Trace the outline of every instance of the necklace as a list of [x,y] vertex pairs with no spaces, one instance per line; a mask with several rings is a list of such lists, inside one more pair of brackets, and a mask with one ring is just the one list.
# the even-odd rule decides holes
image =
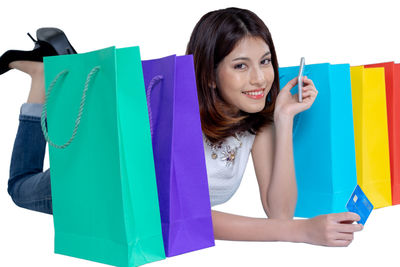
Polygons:
[[230,166],[234,163],[236,156],[237,151],[242,147],[242,141],[239,139],[245,135],[242,133],[240,133],[233,136],[236,140],[236,145],[232,148],[231,145],[226,144],[222,141],[216,144],[212,144],[205,136],[204,139],[207,144],[211,149],[211,158],[214,160],[220,158],[221,161],[225,161],[226,167]]

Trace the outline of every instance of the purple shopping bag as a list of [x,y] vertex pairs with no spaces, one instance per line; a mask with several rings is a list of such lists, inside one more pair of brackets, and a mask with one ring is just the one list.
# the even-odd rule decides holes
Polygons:
[[169,257],[204,248],[214,246],[214,238],[204,152],[193,60],[192,55],[180,56],[175,55],[159,59],[142,61],[143,71],[147,97],[157,182],[163,237],[166,256]]

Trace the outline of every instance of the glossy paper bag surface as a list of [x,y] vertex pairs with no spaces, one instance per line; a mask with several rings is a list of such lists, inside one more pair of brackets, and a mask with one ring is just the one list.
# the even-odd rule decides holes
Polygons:
[[374,206],[374,208],[378,208],[392,205],[391,196],[391,185],[387,121],[386,102],[385,79],[384,68],[365,68],[362,66],[351,67],[351,76],[354,119],[355,139],[357,170],[357,175],[358,183]]
[[[356,184],[356,177],[353,124],[350,81],[350,69],[348,64],[333,65],[326,63],[320,64],[306,65],[304,75],[313,80],[315,86],[319,92],[317,97],[310,109],[296,115],[293,125],[293,147],[296,177],[298,189],[298,199],[295,213],[296,217],[312,217],[323,214],[346,211],[345,205]],[[281,87],[285,86],[287,82],[298,75],[298,67],[279,68]],[[292,92],[297,93],[297,85]]]
[[91,77],[83,105],[83,111],[75,136],[70,145],[63,149],[50,146],[49,151],[55,234],[55,252],[62,254],[118,266],[136,266],[165,258],[163,245],[154,166],[145,92],[139,51],[138,47],[119,49],[112,47],[88,53],[45,58],[45,76],[47,89],[58,73],[67,70],[68,74],[57,81],[47,102],[47,120],[49,136],[56,144],[64,143],[71,136],[81,104],[82,93],[91,70],[98,67],[98,72]]
[[148,99],[149,113],[152,131],[152,136],[161,215],[165,251],[167,256],[173,256],[207,247],[214,246],[214,239],[206,168],[195,77],[193,60],[192,55],[186,56],[171,56],[159,59],[143,61],[143,71]]
[[390,165],[391,178],[392,200],[392,205],[400,204],[400,146],[396,144],[400,144],[400,106],[398,102],[400,98],[400,71],[398,70],[399,64],[394,64],[394,62],[383,63],[364,65],[365,68],[370,68],[383,67],[385,71],[386,102],[387,108],[388,131],[389,141]]

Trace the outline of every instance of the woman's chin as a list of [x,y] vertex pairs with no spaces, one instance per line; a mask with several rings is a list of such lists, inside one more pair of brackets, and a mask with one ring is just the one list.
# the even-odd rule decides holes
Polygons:
[[252,105],[246,106],[241,108],[241,110],[247,113],[256,113],[260,112],[264,109],[265,105],[266,104],[261,104],[259,105]]

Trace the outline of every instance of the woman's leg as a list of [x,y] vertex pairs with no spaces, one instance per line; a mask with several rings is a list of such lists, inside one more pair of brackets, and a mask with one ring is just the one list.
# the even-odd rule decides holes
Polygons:
[[31,86],[28,98],[26,103],[36,103],[43,104],[45,100],[44,76],[44,68],[42,62],[24,61],[15,61],[10,63],[10,68],[16,69],[21,71],[31,76]]
[[18,206],[32,210],[52,214],[51,186],[50,181],[50,174],[49,170],[43,171],[43,165],[46,143],[41,129],[40,116],[45,97],[43,67],[43,63],[27,61],[15,61],[10,64],[10,67],[20,70],[28,74],[32,77],[32,81],[31,88],[27,102],[22,105],[19,118],[20,122],[13,149],[10,170],[10,176],[8,184],[8,191],[13,200]]

